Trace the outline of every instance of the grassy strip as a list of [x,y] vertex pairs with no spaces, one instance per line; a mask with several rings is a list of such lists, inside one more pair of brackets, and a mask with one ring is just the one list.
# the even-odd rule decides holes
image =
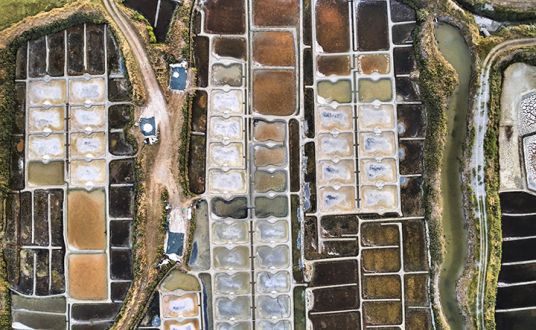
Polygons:
[[[192,196],[189,186],[188,168],[189,150],[191,127],[191,118],[193,97],[189,94],[182,109],[183,117],[179,150],[179,169],[180,183],[184,194],[188,196]],[[194,43],[193,38],[194,29],[193,28],[194,7],[192,3],[190,6],[180,6],[176,12],[177,19],[181,21],[184,25],[190,27],[187,29],[181,29],[181,36],[186,43],[181,50],[181,54],[183,58],[188,60],[192,68],[191,73],[195,74],[196,71],[194,67],[193,54]],[[196,79],[191,80],[195,85]],[[192,232],[192,239],[193,237],[193,230]]]
[[498,277],[501,266],[502,242],[501,217],[499,190],[500,185],[499,178],[499,129],[501,109],[500,105],[502,90],[502,73],[509,65],[518,62],[523,62],[532,65],[536,65],[536,48],[523,49],[523,47],[508,55],[501,61],[493,66],[490,75],[490,97],[488,114],[489,118],[488,130],[485,139],[484,149],[486,162],[485,179],[487,199],[486,207],[488,216],[489,240],[489,257],[486,278],[485,320],[487,329],[495,329],[495,306],[497,290]]
[[485,5],[490,3],[490,1],[476,0],[455,0],[459,5],[467,11],[474,13],[480,16],[484,16],[500,22],[506,21],[517,22],[523,22],[527,23],[532,20],[536,19],[536,10],[534,6],[525,9],[493,4],[493,9]]
[[180,141],[179,150],[179,178],[182,189],[185,195],[193,195],[190,191],[189,185],[188,168],[189,151],[190,137],[190,130],[191,112],[193,97],[188,95],[183,106],[181,110],[183,114],[183,120],[182,124]]
[[149,43],[156,43],[157,41],[156,37],[154,33],[154,29],[147,19],[140,13],[136,11],[133,10],[133,12],[131,16],[131,19],[142,23],[145,24],[146,28],[149,38]]
[[61,7],[74,0],[2,0],[0,3],[0,12],[5,13],[1,16],[0,23],[0,30],[1,30],[14,23],[18,22],[26,17],[35,15],[41,12],[52,10],[50,9]]

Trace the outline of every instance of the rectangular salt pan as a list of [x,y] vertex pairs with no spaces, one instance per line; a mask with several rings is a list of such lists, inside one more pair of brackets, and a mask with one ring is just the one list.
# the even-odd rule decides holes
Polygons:
[[66,85],[65,80],[52,80],[47,82],[43,81],[31,81],[29,84],[28,94],[29,106],[35,106],[61,105],[66,103]]
[[246,188],[245,171],[233,170],[225,172],[218,170],[210,170],[209,173],[209,187],[210,191],[217,193],[217,192],[226,194],[229,193],[246,193]]
[[214,143],[209,145],[209,163],[211,167],[216,167],[245,168],[245,157],[243,149],[243,145],[240,143],[231,143],[226,145],[219,143]]
[[353,135],[354,134],[350,133],[337,134],[339,135],[323,134],[319,135],[318,139],[318,143],[319,153],[318,158],[326,158],[330,159],[334,157],[353,157],[354,148],[353,145]]
[[355,197],[355,192],[354,187],[341,187],[340,189],[336,190],[332,188],[326,187],[320,189],[319,194],[320,210],[327,213],[332,214],[339,212],[345,212],[349,211],[354,210],[356,206]]
[[251,317],[250,314],[251,309],[250,308],[250,298],[245,296],[233,298],[217,297],[215,304],[216,314],[219,318],[223,319],[232,320],[247,320]]
[[383,105],[376,106],[372,105],[363,105],[359,106],[358,123],[360,130],[371,130],[378,129],[382,130],[395,129],[395,113],[393,105]]
[[44,109],[31,108],[28,112],[29,116],[28,124],[30,133],[41,132],[47,131],[52,132],[63,131],[65,126],[65,110],[62,106],[62,108],[54,107],[56,108]]
[[247,294],[250,290],[250,274],[246,272],[240,272],[232,274],[220,273],[215,274],[215,290],[217,294],[227,295],[228,294],[240,295],[241,294]]
[[214,261],[213,263],[215,268],[219,269],[234,270],[238,269],[241,270],[245,270],[250,268],[249,249],[247,246],[241,246],[230,249],[223,247],[218,247],[214,248]]
[[284,293],[289,291],[291,283],[290,276],[289,272],[285,271],[280,271],[275,273],[263,271],[263,272],[257,272],[256,291],[263,293]]
[[269,296],[261,296],[257,298],[256,305],[256,313],[259,318],[269,319],[276,318],[276,319],[285,318],[290,316],[290,307],[291,303],[290,301],[290,297],[286,295],[280,295],[273,298]]
[[69,90],[69,104],[86,104],[103,103],[106,98],[105,87],[105,83],[104,79],[100,78],[93,78],[91,79],[75,80],[71,80],[69,83],[70,92]]
[[211,103],[211,111],[215,113],[228,114],[243,114],[243,95],[242,91],[238,90],[230,90],[229,92],[225,92],[220,90],[213,90],[210,95]]
[[106,153],[106,146],[107,146],[105,134],[103,133],[97,133],[88,135],[81,133],[72,133],[70,136],[71,143],[70,146],[70,156],[73,158],[95,158],[104,157]]
[[258,241],[269,243],[284,242],[288,241],[288,225],[287,221],[283,220],[272,222],[265,220],[257,220],[255,223],[255,239]]
[[329,132],[334,131],[353,131],[353,112],[351,107],[347,106],[341,106],[336,108],[326,107],[320,107],[316,113],[316,117],[317,125],[319,131]]
[[380,134],[370,133],[359,133],[359,155],[361,158],[368,157],[372,158],[383,157],[394,157],[396,152],[396,143],[395,134],[392,132],[385,132]]
[[31,135],[29,138],[29,160],[54,159],[63,159],[65,156],[65,135],[61,134],[52,134],[48,136],[41,136]]
[[239,117],[221,118],[223,117],[213,117],[210,121],[210,136],[212,140],[221,141],[242,141],[244,138],[242,124],[242,119]]
[[384,159],[380,161],[372,160],[362,160],[360,163],[360,182],[364,185],[369,184],[384,183],[388,183],[397,184],[397,174],[396,159]]
[[372,186],[363,186],[361,189],[361,209],[365,212],[372,212],[381,214],[388,212],[393,212],[397,211],[399,207],[398,196],[398,190],[397,186],[385,186],[380,189]]
[[255,261],[257,268],[272,269],[278,269],[285,268],[289,266],[289,251],[288,246],[284,245],[279,245],[274,247],[266,246],[260,246],[256,248],[256,256]]
[[212,224],[212,239],[216,244],[235,243],[249,243],[249,224],[244,221],[219,221]]
[[106,122],[105,117],[104,107],[100,106],[95,106],[91,107],[72,107],[70,110],[70,127],[71,131],[83,131],[90,130],[94,131],[99,130],[104,130]]
[[336,162],[326,160],[324,161],[319,161],[318,164],[319,171],[318,176],[318,185],[334,185],[338,184],[343,185],[350,184],[354,184],[355,180],[355,164],[353,160],[344,160]]

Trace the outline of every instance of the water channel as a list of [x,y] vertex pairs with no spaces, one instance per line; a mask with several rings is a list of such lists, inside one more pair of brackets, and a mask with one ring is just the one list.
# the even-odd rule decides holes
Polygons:
[[467,45],[462,35],[458,29],[448,24],[437,24],[435,32],[436,38],[441,52],[445,58],[455,69],[459,78],[459,84],[450,99],[447,115],[447,125],[448,133],[442,166],[441,185],[441,195],[443,207],[443,215],[442,219],[446,244],[446,255],[441,268],[439,282],[440,300],[444,314],[451,329],[464,329],[463,318],[456,297],[456,283],[462,272],[465,261],[467,244],[467,234],[464,228],[464,218],[462,206],[462,186],[460,178],[460,161],[462,157],[466,134],[466,120],[469,104],[468,100],[469,94],[469,85],[471,74],[471,56]]

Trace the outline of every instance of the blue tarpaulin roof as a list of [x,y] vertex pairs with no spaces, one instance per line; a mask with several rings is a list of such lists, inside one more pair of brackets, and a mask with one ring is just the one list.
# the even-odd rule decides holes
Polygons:
[[154,117],[145,118],[143,117],[141,118],[140,119],[140,127],[141,131],[144,136],[155,136],[156,134],[156,122]]
[[176,254],[179,256],[181,256],[183,252],[184,233],[180,233],[168,232],[168,237],[166,250],[166,254]]
[[171,65],[170,76],[171,74],[170,81],[170,87],[172,90],[183,91],[186,89],[187,81],[187,70],[185,66],[183,65]]

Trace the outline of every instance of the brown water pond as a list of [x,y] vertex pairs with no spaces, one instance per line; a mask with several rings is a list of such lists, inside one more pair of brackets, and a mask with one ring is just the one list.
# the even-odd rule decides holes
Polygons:
[[341,0],[318,0],[316,3],[316,30],[317,42],[322,48],[324,52],[332,53],[333,52],[344,52],[348,51],[350,47],[349,32],[349,18],[348,5],[347,1]]
[[253,107],[256,112],[265,115],[287,116],[294,113],[296,109],[296,84],[294,71],[282,70],[255,70],[253,81]]
[[228,0],[224,1],[220,0],[208,0],[204,2],[205,16],[205,30],[210,33],[219,34],[241,34],[245,33],[245,2],[241,0]]
[[273,0],[269,1],[263,0],[253,0],[253,21],[256,26],[289,26],[296,25],[298,21],[300,13],[299,12],[299,7],[300,1],[296,0]]

